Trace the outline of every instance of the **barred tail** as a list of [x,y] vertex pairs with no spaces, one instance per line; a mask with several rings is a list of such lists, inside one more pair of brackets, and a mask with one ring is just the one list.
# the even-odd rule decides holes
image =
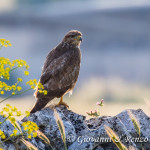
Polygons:
[[48,102],[52,100],[54,98],[41,98],[37,99],[37,102],[36,103],[30,112],[31,113],[36,113],[34,112],[39,111],[46,106]]

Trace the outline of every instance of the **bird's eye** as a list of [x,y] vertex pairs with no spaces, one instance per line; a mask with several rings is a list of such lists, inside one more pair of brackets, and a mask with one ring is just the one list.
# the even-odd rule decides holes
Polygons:
[[71,35],[71,39],[72,38],[75,36]]

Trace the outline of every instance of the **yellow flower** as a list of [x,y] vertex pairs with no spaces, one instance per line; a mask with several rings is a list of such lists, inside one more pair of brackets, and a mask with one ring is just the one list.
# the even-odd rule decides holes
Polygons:
[[26,122],[23,122],[22,125],[24,128],[26,126]]
[[18,110],[14,105],[14,108],[11,108],[12,113],[13,112],[16,112]]
[[47,91],[45,89],[44,91],[44,95],[47,95]]
[[28,135],[28,137],[30,140],[32,136],[30,135]]
[[24,73],[27,77],[29,74],[29,72],[28,71],[24,71]]
[[1,129],[0,132],[0,136],[3,140],[4,139],[6,138],[4,133]]
[[0,39],[0,49],[3,45],[5,47],[12,46],[9,40],[4,39]]
[[41,93],[44,92],[42,90],[38,90],[40,94]]
[[13,107],[9,104],[6,104],[7,107],[11,108]]
[[21,78],[16,79],[20,82],[22,82],[24,80]]
[[24,126],[24,130],[28,130],[28,129],[27,125],[25,128]]
[[32,85],[31,88],[34,89],[35,89],[35,86]]
[[39,82],[38,83],[38,88],[43,89],[44,89],[43,85]]
[[4,115],[4,111],[1,111],[0,114],[1,115],[3,116]]
[[24,112],[26,113],[26,117],[29,117],[30,116],[30,112],[28,111]]
[[14,136],[16,136],[18,132],[18,130],[14,129],[13,132]]
[[10,87],[14,90],[16,90],[16,86],[14,85],[13,85]]
[[21,116],[21,111],[17,111],[17,116]]
[[33,136],[34,138],[37,137],[37,132],[33,132]]
[[14,117],[9,117],[9,120],[13,123],[16,121]]
[[0,92],[3,96],[4,92],[4,91],[2,91]]
[[14,114],[11,112],[9,112],[9,116],[12,116]]
[[8,107],[4,107],[3,110],[3,111],[8,112],[9,112],[9,108]]
[[1,131],[0,129],[0,135],[4,134],[3,133],[2,129]]
[[15,92],[12,92],[12,95],[15,95]]
[[28,134],[31,134],[32,132],[32,128],[31,130],[29,126],[28,129]]
[[17,90],[19,91],[23,88],[21,86],[17,86]]
[[7,138],[6,137],[5,134],[1,135],[2,140],[3,139]]

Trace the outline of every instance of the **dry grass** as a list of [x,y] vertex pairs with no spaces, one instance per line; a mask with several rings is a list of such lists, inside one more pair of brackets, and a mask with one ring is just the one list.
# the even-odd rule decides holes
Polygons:
[[105,125],[104,127],[106,131],[108,136],[110,137],[113,142],[118,148],[120,150],[128,150],[121,142],[117,134],[109,127]]

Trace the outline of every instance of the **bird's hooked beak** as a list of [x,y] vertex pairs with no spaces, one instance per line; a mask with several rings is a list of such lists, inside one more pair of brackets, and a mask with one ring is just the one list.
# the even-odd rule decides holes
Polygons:
[[82,42],[82,36],[77,36],[77,40]]
[[82,42],[82,37],[80,37],[79,40],[80,41]]

